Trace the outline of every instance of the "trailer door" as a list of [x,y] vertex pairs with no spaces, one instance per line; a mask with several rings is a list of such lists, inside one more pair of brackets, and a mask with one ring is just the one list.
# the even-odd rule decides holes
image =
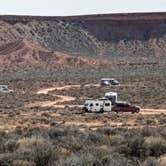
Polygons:
[[104,104],[104,111],[109,112],[111,111],[111,102],[109,101],[105,101]]

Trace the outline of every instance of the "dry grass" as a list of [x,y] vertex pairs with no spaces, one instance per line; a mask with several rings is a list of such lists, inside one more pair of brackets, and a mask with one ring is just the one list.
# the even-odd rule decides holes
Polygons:
[[[101,97],[107,91],[118,91],[119,98],[130,101],[134,103],[140,103],[143,107],[160,108],[165,108],[165,102],[161,103],[159,101],[165,99],[164,91],[165,81],[162,77],[159,81],[153,80],[153,82],[148,78],[143,80],[141,79],[121,79],[121,86],[116,87],[104,88],[93,86],[82,86],[89,82],[81,82],[81,87],[74,87],[70,89],[66,88],[62,88],[45,94],[35,94],[40,89],[54,87],[62,87],[67,83],[47,82],[38,81],[32,82],[27,82],[21,81],[11,82],[10,86],[16,90],[14,94],[0,95],[1,100],[0,113],[0,134],[1,138],[0,155],[0,163],[3,165],[26,166],[30,165],[35,166],[58,165],[104,165],[133,166],[141,164],[146,166],[152,164],[152,165],[163,164],[166,151],[165,143],[166,135],[166,114],[161,112],[154,113],[152,110],[147,110],[143,113],[138,114],[124,113],[117,114],[113,113],[93,114],[83,113],[81,108],[77,107],[68,108],[67,104],[82,104],[85,97]],[[43,103],[48,101],[63,105],[65,108],[58,108],[53,106],[42,107],[39,105],[35,107],[24,107],[29,103],[41,102]],[[63,101],[56,95],[69,96],[78,99],[74,101]],[[160,86],[158,96],[153,96],[157,101],[155,106],[152,97],[156,92]]]

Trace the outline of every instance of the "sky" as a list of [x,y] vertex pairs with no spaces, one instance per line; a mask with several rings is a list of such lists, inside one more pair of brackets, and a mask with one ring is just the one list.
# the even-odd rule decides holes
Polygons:
[[123,13],[144,12],[166,12],[166,0],[0,0],[0,14],[3,15],[9,14],[22,15],[32,15],[53,16],[60,16],[75,15],[90,14],[94,14],[115,13]]

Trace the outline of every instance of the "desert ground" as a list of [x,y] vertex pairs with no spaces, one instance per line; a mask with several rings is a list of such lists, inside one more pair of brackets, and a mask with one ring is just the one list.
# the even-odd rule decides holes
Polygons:
[[[15,91],[12,93],[0,93],[0,166],[166,166],[166,55],[166,12],[162,13],[147,13],[113,14],[78,16],[68,17],[8,16],[0,16],[0,84],[8,86]],[[95,99],[104,96],[105,92],[118,92],[118,101],[128,101],[129,103],[140,106],[141,110],[138,114],[109,112],[105,113],[86,113],[82,111],[83,104],[85,99],[90,98]],[[117,86],[103,87],[99,85],[101,78],[116,78],[121,84]]]
[[[165,128],[166,120],[166,107],[165,90],[166,81],[164,77],[153,77],[146,77],[148,78],[136,77],[119,78],[120,86],[101,87],[98,80],[88,79],[75,81],[33,80],[18,80],[7,82],[12,89],[14,89],[14,93],[10,94],[0,94],[1,101],[0,112],[0,119],[1,149],[0,162],[4,165],[86,165],[148,165],[154,164],[165,166],[166,140]],[[84,113],[82,109],[85,98],[94,98],[103,97],[104,92],[114,91],[118,92],[118,100],[127,101],[133,104],[139,105],[141,109],[140,113],[136,114],[128,113],[116,113],[112,112],[102,113]]]

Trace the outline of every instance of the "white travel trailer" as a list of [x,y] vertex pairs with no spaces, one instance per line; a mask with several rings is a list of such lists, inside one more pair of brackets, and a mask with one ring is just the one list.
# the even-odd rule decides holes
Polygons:
[[0,93],[12,93],[14,91],[10,89],[9,89],[7,85],[0,85]]
[[111,101],[105,98],[99,98],[101,99],[92,100],[94,99],[89,99],[85,100],[84,107],[84,111],[87,112],[101,113],[104,112],[110,112],[112,108],[112,104]]
[[105,94],[105,98],[106,98],[112,102],[112,105],[115,105],[117,102],[117,92],[108,92],[106,93]]

